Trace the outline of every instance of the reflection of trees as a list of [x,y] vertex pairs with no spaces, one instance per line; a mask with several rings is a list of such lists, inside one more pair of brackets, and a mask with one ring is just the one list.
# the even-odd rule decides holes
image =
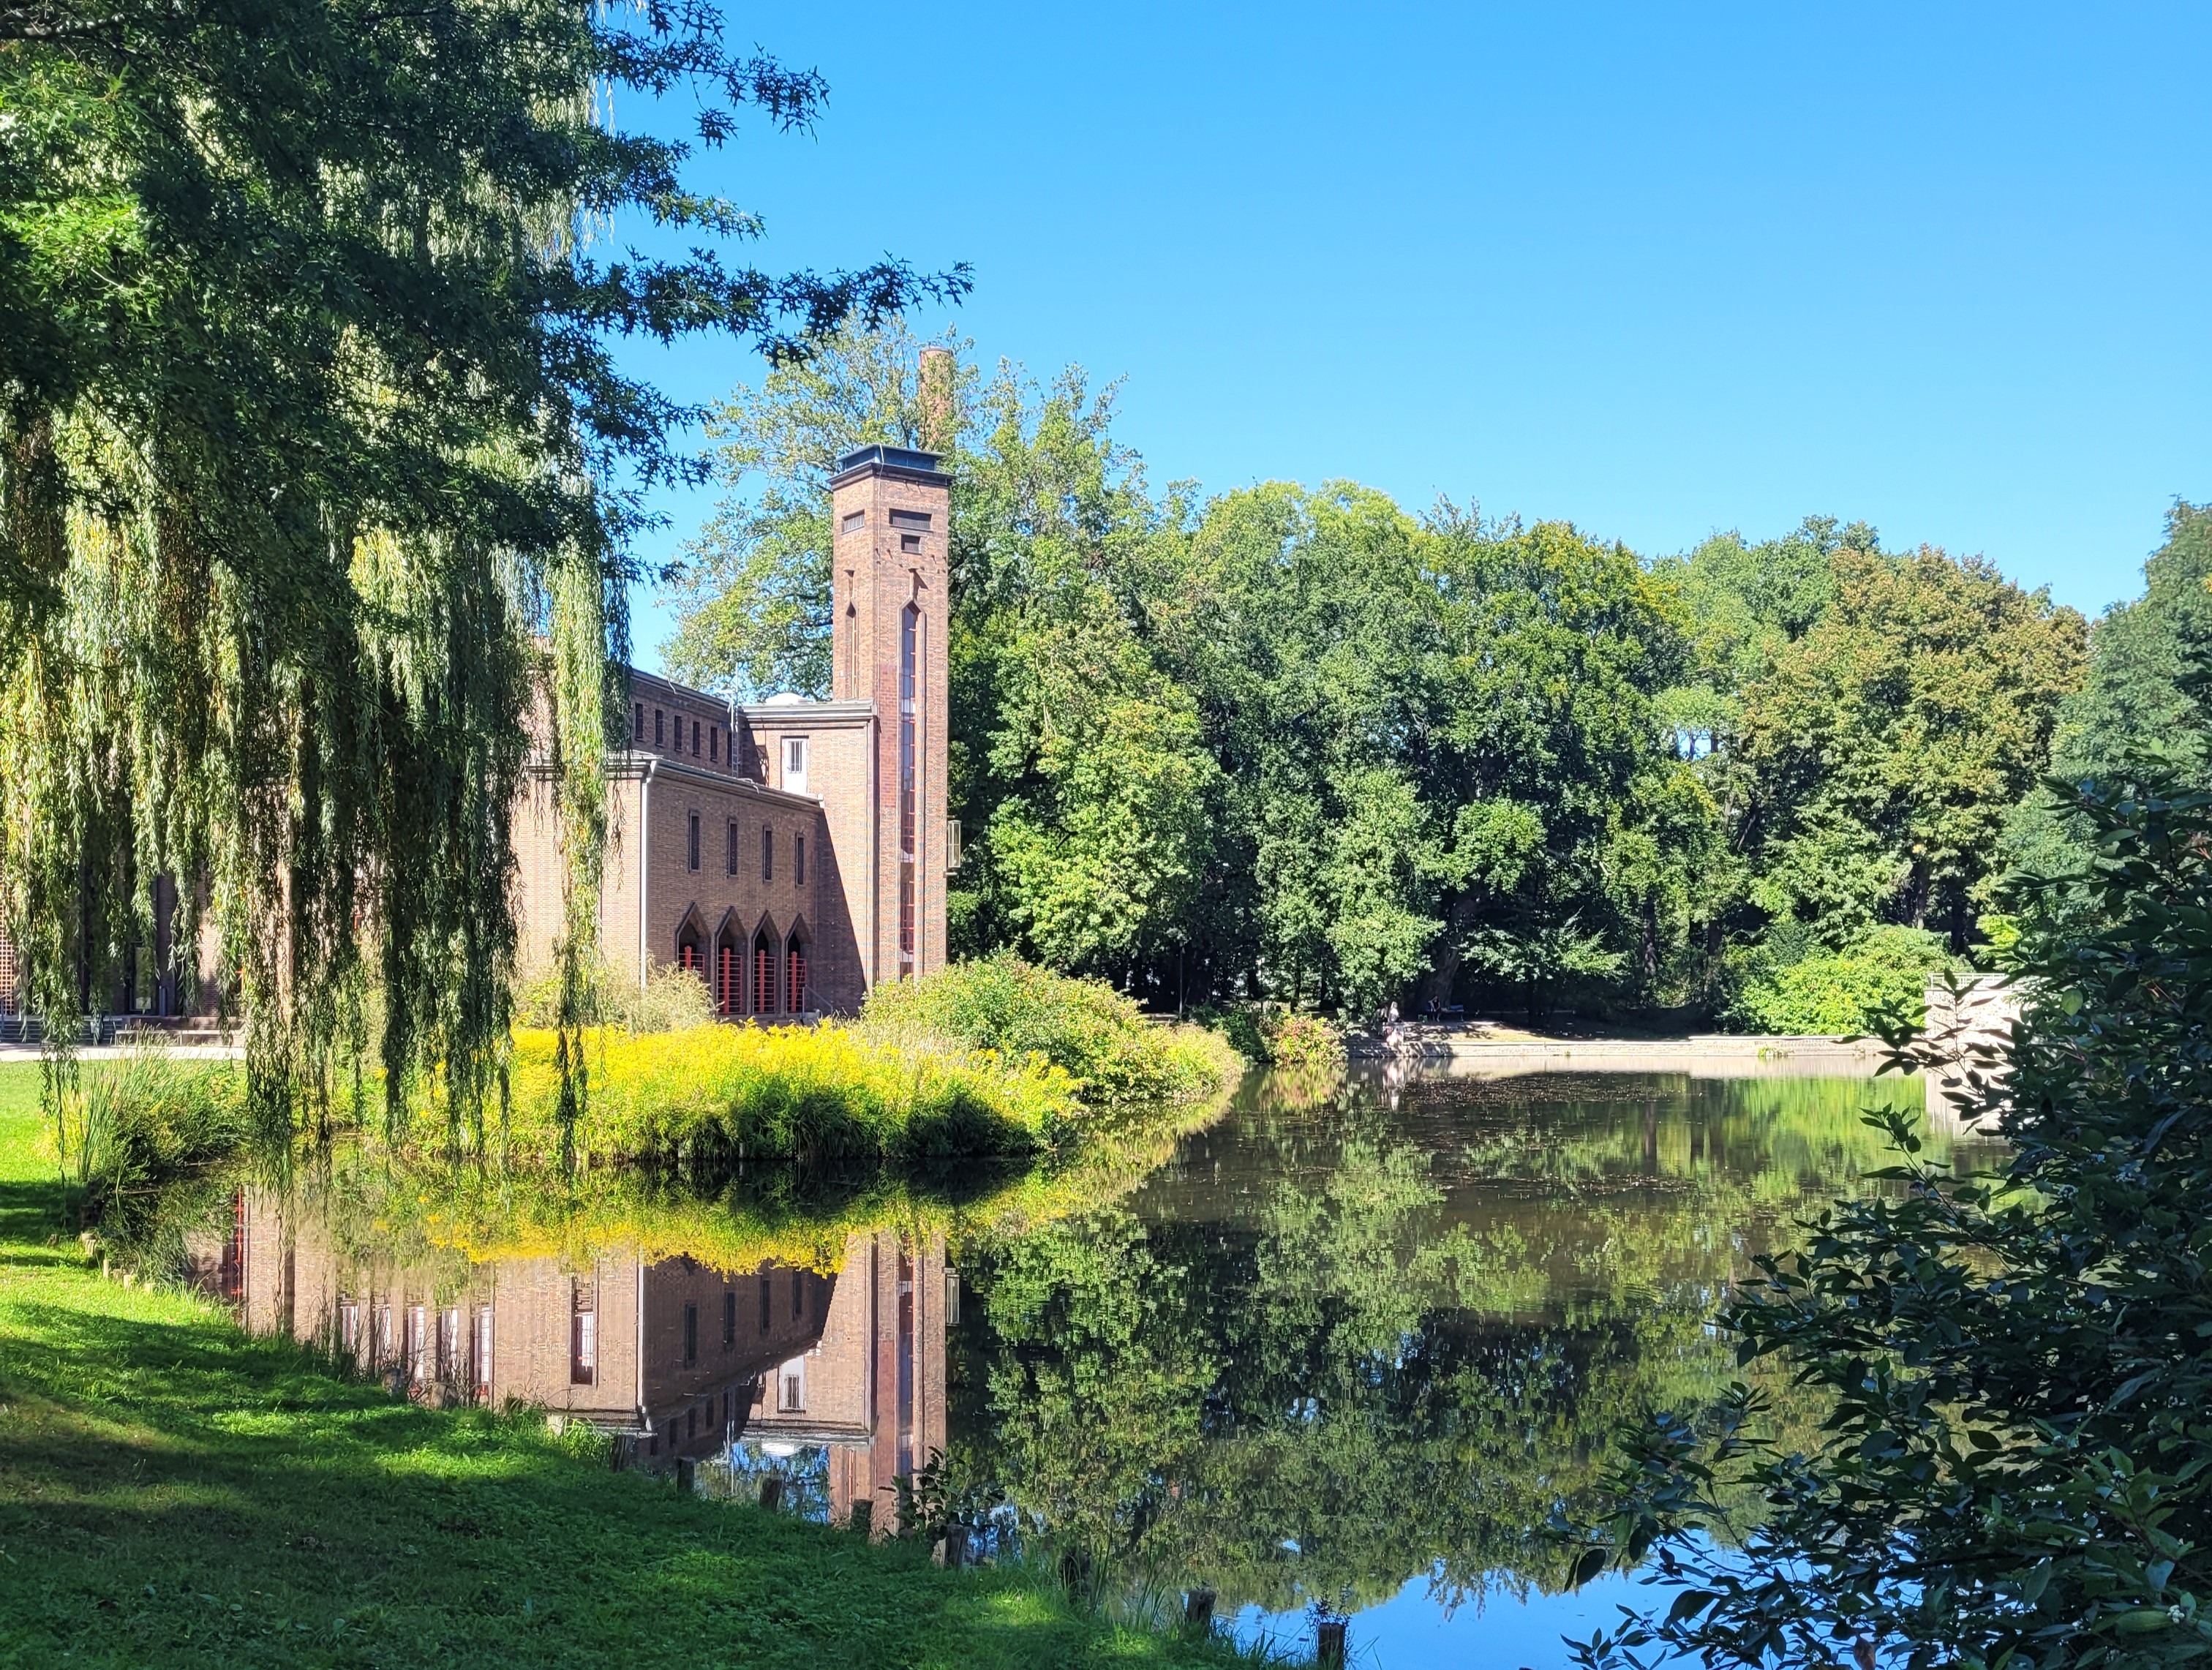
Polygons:
[[[1182,1190],[1171,1175],[1146,1198],[971,1250],[969,1279],[984,1301],[971,1325],[967,1442],[1031,1525],[1129,1582],[1209,1582],[1228,1600],[1286,1608],[1304,1594],[1374,1601],[1423,1572],[1459,1597],[1501,1583],[1558,1584],[1562,1558],[1535,1534],[1558,1503],[1577,1503],[1597,1482],[1613,1432],[1653,1406],[1689,1409],[1716,1394],[1738,1370],[1705,1325],[1723,1287],[1811,1193],[1844,1189],[1881,1162],[1878,1140],[1858,1123],[1869,1089],[1852,1081],[1768,1080],[1655,1088],[1648,1100],[1536,1103],[1489,1086],[1456,1107],[1449,1143],[1417,1096],[1395,1114],[1352,1099],[1317,1112],[1259,1108],[1239,1136],[1240,1172]],[[1255,1205],[1220,1215],[1244,1177]]]

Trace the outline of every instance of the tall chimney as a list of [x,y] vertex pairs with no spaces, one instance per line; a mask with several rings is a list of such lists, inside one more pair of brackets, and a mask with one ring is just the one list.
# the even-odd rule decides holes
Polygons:
[[951,349],[933,345],[921,349],[917,389],[921,407],[922,447],[949,459],[957,438],[956,359]]

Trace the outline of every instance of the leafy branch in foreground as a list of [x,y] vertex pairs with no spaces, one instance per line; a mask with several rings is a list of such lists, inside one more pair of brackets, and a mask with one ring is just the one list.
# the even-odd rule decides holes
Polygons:
[[1908,1118],[1873,1115],[1899,1151],[1887,1191],[1832,1206],[1811,1224],[1800,1251],[1759,1260],[1761,1278],[1723,1313],[1743,1363],[1772,1357],[1828,1409],[1820,1446],[1787,1454],[1768,1436],[1759,1401],[1741,1388],[1699,1418],[1661,1418],[1634,1439],[1617,1481],[1619,1512],[1586,1538],[1577,1578],[1653,1558],[1652,1580],[1674,1587],[1670,1605],[1576,1647],[1583,1664],[1644,1664],[1684,1654],[1711,1665],[2009,1666],[2163,1666],[2212,1658],[2212,795],[2091,782],[2070,792],[2096,855],[2087,876],[2035,884],[2016,969],[2028,1006],[2008,1050],[1954,1050],[1946,1077],[2014,1145],[2001,1174],[1960,1180],[1924,1162]]

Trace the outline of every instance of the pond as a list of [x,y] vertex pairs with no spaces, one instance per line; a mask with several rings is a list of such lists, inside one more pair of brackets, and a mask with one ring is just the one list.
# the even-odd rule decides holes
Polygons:
[[[691,1199],[662,1184],[568,1207],[485,1190],[411,1193],[343,1172],[240,1193],[218,1230],[188,1240],[203,1280],[238,1303],[248,1327],[316,1339],[400,1394],[527,1405],[609,1431],[623,1463],[681,1472],[709,1493],[752,1495],[768,1478],[787,1509],[842,1521],[865,1502],[883,1526],[913,1487],[975,1522],[979,1551],[1021,1535],[1117,1611],[1164,1615],[1202,1588],[1243,1637],[1310,1645],[1314,1601],[1348,1613],[1355,1663],[1563,1666],[1563,1633],[1586,1635],[1651,1592],[1620,1578],[1562,1593],[1568,1555],[1540,1535],[1555,1502],[1587,1502],[1607,1467],[1609,1436],[1646,1407],[1692,1408],[1740,1375],[1709,1319],[1727,1289],[1811,1206],[1854,1189],[1889,1157],[1861,1116],[1872,1105],[1923,1107],[1919,1080],[1617,1072],[1480,1077],[1390,1071],[1314,1084],[1255,1076],[1221,1118],[1155,1165],[1051,1189],[984,1181],[889,1194],[860,1187],[804,1195],[759,1177]],[[1993,1157],[1936,1120],[1932,1148],[1960,1165]],[[1811,1424],[1776,1383],[1778,1418]]]

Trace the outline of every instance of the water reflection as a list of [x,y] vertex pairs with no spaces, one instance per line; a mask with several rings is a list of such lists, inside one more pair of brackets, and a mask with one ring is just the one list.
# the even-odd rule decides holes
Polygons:
[[[343,1169],[239,1191],[222,1224],[188,1239],[191,1264],[258,1329],[316,1342],[401,1394],[434,1402],[521,1403],[609,1433],[620,1464],[690,1473],[710,1493],[753,1496],[771,1478],[782,1507],[839,1522],[868,1503],[879,1530],[895,1523],[901,1485],[943,1455],[928,1485],[941,1522],[989,1528],[969,1547],[1026,1545],[1111,1606],[1172,1612],[1182,1591],[1206,1587],[1249,1629],[1316,1602],[1370,1616],[1370,1640],[1424,1640],[1420,1656],[1483,1661],[1468,1621],[1509,1606],[1530,1643],[1589,1598],[1554,1601],[1568,1559],[1540,1533],[1554,1506],[1592,1507],[1615,1430],[1653,1407],[1693,1410],[1741,1372],[1710,1325],[1715,1307],[1807,1207],[1859,1187],[1892,1157],[1863,1118],[1871,1105],[1923,1107],[1917,1080],[1552,1072],[1489,1079],[1402,1072],[1350,1080],[1254,1080],[1220,1124],[1188,1139],[1147,1175],[999,1181],[953,1205],[910,1182],[809,1193],[792,1179],[703,1188],[629,1175],[575,1194],[495,1179],[440,1185]],[[1963,1163],[1991,1157],[1938,1120],[1930,1147]],[[1774,1383],[1777,1418],[1808,1433],[1820,1415]]]
[[[1259,1086],[1226,1122],[1195,1137],[1127,1201],[980,1248],[968,1271],[976,1298],[961,1330],[952,1433],[968,1470],[1001,1485],[1028,1527],[1078,1547],[1105,1589],[1138,1596],[1206,1586],[1250,1617],[1285,1614],[1316,1600],[1352,1612],[1387,1603],[1414,1581],[1437,1610],[1513,1602],[1559,1588],[1569,1558],[1540,1534],[1555,1504],[1591,1505],[1614,1430],[1650,1407],[1695,1408],[1740,1372],[1709,1321],[1722,1296],[1805,1207],[1856,1187],[1889,1157],[1862,1116],[1870,1104],[1920,1106],[1917,1081],[1547,1073],[1504,1080],[1380,1077],[1324,1093]],[[1801,1427],[1818,1418],[1775,1386],[1780,1418]]]
[[890,1231],[851,1236],[832,1274],[770,1261],[743,1272],[719,1272],[688,1255],[657,1260],[615,1252],[576,1263],[554,1255],[472,1261],[447,1249],[418,1248],[400,1258],[351,1233],[315,1190],[249,1186],[237,1191],[226,1224],[186,1237],[187,1260],[202,1285],[234,1304],[247,1328],[311,1343],[399,1394],[435,1404],[522,1405],[601,1430],[614,1440],[616,1463],[659,1469],[717,1456],[810,1488],[793,1494],[843,1521],[857,1501],[890,1500],[894,1483],[945,1444],[945,1315],[958,1292],[940,1235],[910,1241]]

